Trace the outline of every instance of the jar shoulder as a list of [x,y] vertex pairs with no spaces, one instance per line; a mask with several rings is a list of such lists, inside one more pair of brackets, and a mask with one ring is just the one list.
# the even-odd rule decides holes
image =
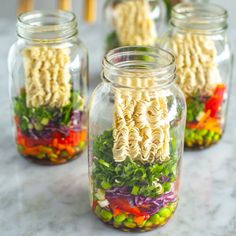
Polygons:
[[23,56],[23,52],[25,49],[34,47],[39,48],[65,48],[70,50],[70,54],[71,62],[79,56],[79,60],[87,61],[88,54],[87,49],[85,45],[78,37],[73,40],[60,43],[50,44],[52,43],[36,43],[28,41],[21,39],[16,40],[12,45],[9,50],[8,57],[8,66],[9,68],[14,67],[16,63],[20,63],[22,60]]
[[89,107],[90,111],[94,107],[95,107],[97,111],[101,106],[105,106],[104,104],[110,100],[110,96],[112,96],[111,86],[103,82],[102,82],[98,84],[92,93],[90,99]]

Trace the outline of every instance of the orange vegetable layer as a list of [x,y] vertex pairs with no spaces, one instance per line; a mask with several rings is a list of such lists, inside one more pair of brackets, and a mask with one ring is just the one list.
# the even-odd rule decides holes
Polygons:
[[64,137],[61,133],[57,132],[52,133],[53,138],[49,140],[47,139],[42,139],[36,140],[32,138],[30,138],[20,132],[19,128],[17,131],[16,140],[17,144],[22,146],[23,148],[22,153],[26,155],[38,156],[39,155],[43,153],[44,154],[52,155],[53,154],[57,156],[59,156],[61,151],[65,150],[68,154],[68,156],[74,156],[76,152],[75,147],[79,145],[81,142],[85,142],[87,137],[86,135],[86,131],[85,129],[81,131],[77,132],[73,131],[70,131],[68,136]]

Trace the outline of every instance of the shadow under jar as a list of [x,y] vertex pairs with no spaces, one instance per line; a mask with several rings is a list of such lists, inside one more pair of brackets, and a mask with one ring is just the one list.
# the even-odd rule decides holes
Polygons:
[[185,148],[192,149],[202,149],[210,146],[218,142],[223,134],[225,126],[232,70],[232,56],[227,35],[227,12],[222,8],[216,5],[211,4],[189,3],[183,3],[173,7],[171,18],[171,28],[169,46],[173,51],[176,58],[177,79],[176,81],[184,93],[187,101],[187,120],[185,134]]
[[158,48],[146,47],[125,47],[112,50],[105,57],[103,63],[102,81],[95,90],[91,98],[89,109],[89,170],[91,206],[93,211],[100,220],[118,229],[125,231],[137,231],[144,232],[165,225],[172,216],[177,206],[178,200],[180,165],[184,141],[185,112],[186,108],[184,96],[178,86],[173,83],[175,76],[175,70],[174,57],[168,52]]
[[87,53],[85,48],[77,36],[77,25],[74,13],[60,11],[32,11],[18,16],[17,27],[18,39],[10,49],[8,63],[9,67],[11,99],[15,138],[16,145],[19,153],[26,158],[39,164],[52,165],[61,164],[76,158],[85,148],[87,140],[86,135],[85,108],[87,93]]

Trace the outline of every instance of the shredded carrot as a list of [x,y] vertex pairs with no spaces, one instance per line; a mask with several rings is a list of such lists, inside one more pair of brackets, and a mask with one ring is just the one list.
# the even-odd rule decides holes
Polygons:
[[14,119],[17,126],[19,125],[20,120],[18,116],[15,116]]
[[58,141],[56,138],[54,140],[53,138],[52,145],[53,147],[57,147]]
[[49,154],[52,154],[52,149],[51,149],[47,147],[39,145],[41,146],[38,147],[39,151]]
[[204,129],[216,132],[220,132],[221,130],[219,120],[215,118],[209,117],[208,118],[208,119],[204,121],[206,122],[200,125],[202,126],[198,125],[195,127],[199,129]]
[[196,129],[202,126],[206,121],[209,117],[211,113],[211,112],[209,109],[200,120],[196,126]]
[[38,148],[39,147],[30,147],[32,148],[28,147],[25,147],[25,153],[31,155],[38,155],[40,152]]
[[120,214],[121,212],[122,211],[118,208],[115,208],[113,211],[113,215],[116,216]]
[[135,216],[133,219],[134,222],[139,225],[143,223],[145,220],[145,216]]
[[72,156],[76,153],[75,152],[74,150],[71,146],[67,145],[69,146],[65,146],[67,147],[65,148],[69,155]]
[[61,152],[62,151],[58,150],[56,151],[56,155],[58,155],[59,156]]
[[17,144],[24,146],[25,146],[25,139],[21,138],[17,138]]
[[87,138],[87,134],[86,129],[85,129],[81,131],[80,141],[81,139],[81,141],[85,141]]
[[63,150],[67,147],[65,145],[59,143],[58,142],[57,147],[59,150]]

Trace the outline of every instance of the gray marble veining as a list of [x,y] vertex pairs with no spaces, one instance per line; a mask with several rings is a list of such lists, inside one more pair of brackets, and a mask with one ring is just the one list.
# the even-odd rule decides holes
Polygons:
[[[11,133],[10,113],[7,84],[8,80],[6,59],[8,50],[15,37],[15,28],[13,23],[1,20],[0,25],[0,129],[0,236],[105,236],[132,235],[127,233],[120,232],[108,227],[95,218],[89,209],[87,169],[87,153],[83,153],[79,159],[65,165],[50,167],[39,166],[26,161],[17,154],[12,140]],[[236,128],[235,124],[236,116],[236,88],[234,80],[230,105],[227,129],[222,141],[217,145],[204,151],[194,152],[185,152],[183,160],[182,171],[180,202],[176,213],[171,221],[163,228],[141,235],[146,236],[236,236]],[[102,48],[98,46],[101,40],[97,25],[93,25],[90,29],[84,25],[81,29],[81,37],[90,50],[90,69],[93,87],[99,79],[100,61],[102,54]],[[236,39],[236,33],[232,34]]]

